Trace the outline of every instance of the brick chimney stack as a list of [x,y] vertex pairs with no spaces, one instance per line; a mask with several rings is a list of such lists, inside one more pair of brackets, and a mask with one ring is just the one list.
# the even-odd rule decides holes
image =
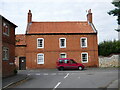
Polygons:
[[90,23],[92,23],[92,16],[91,9],[89,9],[88,12],[87,17],[87,21]]
[[28,23],[32,22],[32,15],[31,10],[29,10],[28,15]]

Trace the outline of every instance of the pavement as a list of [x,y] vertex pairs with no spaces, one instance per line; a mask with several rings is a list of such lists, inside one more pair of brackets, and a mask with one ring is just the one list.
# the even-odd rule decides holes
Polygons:
[[24,74],[18,73],[18,74],[13,76],[7,77],[2,79],[2,89],[4,89],[10,87],[10,86],[15,84],[28,78],[28,76]]
[[[2,81],[2,85],[3,89],[8,88],[12,85],[13,85],[24,80],[30,79],[29,78],[29,74],[28,76],[25,70],[24,71],[20,72],[22,71],[18,72],[18,74],[10,77],[4,78]],[[117,88],[114,90],[120,90],[119,83],[118,85],[119,81],[117,80],[115,80],[107,86],[107,89],[109,90],[111,88]],[[23,75],[23,73],[24,73],[24,74]],[[26,73],[26,74],[25,75],[25,73]],[[119,87],[119,88],[118,89],[118,87]]]

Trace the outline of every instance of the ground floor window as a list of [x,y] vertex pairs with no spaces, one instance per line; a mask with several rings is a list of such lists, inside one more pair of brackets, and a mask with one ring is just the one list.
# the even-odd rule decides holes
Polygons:
[[66,53],[60,53],[60,58],[66,58],[67,57]]
[[38,55],[37,53],[37,64],[44,64],[44,54],[43,53],[39,53]]
[[82,63],[88,63],[88,53],[86,52],[82,53],[81,52],[81,57]]
[[3,54],[2,52],[3,56],[3,60],[8,60],[9,58],[9,49],[7,47],[3,47]]

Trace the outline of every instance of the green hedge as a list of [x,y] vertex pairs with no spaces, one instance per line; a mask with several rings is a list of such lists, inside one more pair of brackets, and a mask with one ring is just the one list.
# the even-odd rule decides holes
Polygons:
[[115,41],[105,41],[100,43],[98,47],[98,50],[99,56],[108,56],[112,54],[120,54],[120,41],[113,40]]

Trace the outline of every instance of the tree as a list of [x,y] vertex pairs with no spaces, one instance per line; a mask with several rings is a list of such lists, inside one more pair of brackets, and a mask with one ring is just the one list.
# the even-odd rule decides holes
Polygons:
[[118,16],[118,19],[117,19],[119,26],[120,24],[120,0],[117,2],[113,1],[112,3],[116,8],[115,9],[108,12],[109,15]]
[[119,54],[120,52],[120,41],[113,40],[115,41],[105,41],[100,43],[98,47],[99,56],[108,56],[112,54]]

